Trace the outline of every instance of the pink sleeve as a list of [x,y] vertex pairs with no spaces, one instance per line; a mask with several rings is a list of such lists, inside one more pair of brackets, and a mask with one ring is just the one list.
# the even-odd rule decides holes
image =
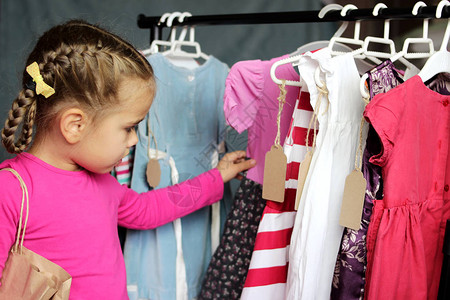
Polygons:
[[385,94],[380,94],[374,97],[370,103],[366,107],[364,113],[365,119],[373,126],[381,141],[382,147],[381,152],[371,157],[370,162],[382,167],[385,166],[387,160],[392,151],[395,142],[398,124],[398,114],[395,112],[399,106],[399,102],[395,102],[396,100],[391,97],[389,92]]
[[220,173],[217,169],[213,169],[194,178],[185,181],[179,184],[155,190],[140,194],[124,186],[124,196],[119,206],[118,213],[119,225],[133,229],[152,229],[189,214],[203,207],[214,203],[220,200],[223,195],[224,184]]
[[241,133],[248,128],[251,127],[257,114],[262,96],[264,82],[263,73],[263,68],[261,60],[254,60],[250,61],[242,61],[233,65],[227,77],[224,96],[224,112],[227,123],[235,129],[239,133]]
[[2,192],[0,198],[0,279],[2,273],[11,248],[16,239],[17,227],[19,219],[18,219],[22,197],[22,191],[18,181],[14,175],[8,171],[0,171],[0,181],[2,184]]

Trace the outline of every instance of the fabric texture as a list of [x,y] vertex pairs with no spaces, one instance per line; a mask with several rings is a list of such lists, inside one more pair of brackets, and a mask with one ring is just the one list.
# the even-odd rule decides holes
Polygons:
[[135,147],[131,147],[130,149],[130,153],[125,156],[118,165],[115,166],[112,172],[112,175],[117,179],[120,184],[125,184],[129,187],[131,187],[131,176],[133,168]]
[[[366,245],[366,239],[367,231],[372,213],[373,200],[382,198],[383,192],[381,167],[380,167],[369,162],[370,157],[378,153],[381,149],[381,145],[377,135],[372,126],[369,125],[368,133],[362,159],[362,171],[367,183],[365,194],[362,217],[359,230],[345,228],[342,238],[341,245],[336,262],[332,285],[331,299],[358,300],[364,298],[365,271],[367,262]],[[367,82],[369,87],[369,92],[371,100],[377,94],[384,93],[397,86],[403,82],[400,72],[396,69],[391,61],[387,60],[373,69],[367,72],[368,76]]]
[[256,234],[265,205],[266,201],[262,199],[262,185],[244,177],[235,195],[235,199],[231,210],[227,217],[220,245],[215,252],[208,267],[201,291],[198,299],[240,299],[241,292],[243,288],[255,242]]
[[[339,217],[346,176],[354,169],[355,156],[359,138],[359,130],[364,104],[359,95],[359,76],[354,59],[350,53],[338,56],[331,57],[329,48],[325,48],[313,53],[307,53],[300,59],[299,70],[308,87],[311,99],[311,105],[316,110],[319,126],[316,145],[300,201],[299,208],[296,215],[289,253],[289,262],[287,286],[287,299],[330,299],[331,285],[337,256],[343,231],[343,227],[339,225]],[[320,79],[326,90],[320,89],[316,86],[314,75],[318,65],[322,71]]]
[[[212,56],[205,63],[194,69],[189,69],[174,65],[162,54],[158,53],[147,57],[154,70],[157,87],[156,95],[146,119],[138,125],[139,142],[136,146],[131,187],[138,192],[144,192],[150,189],[146,179],[146,167],[149,160],[148,147],[165,153],[164,158],[158,160],[161,170],[161,180],[155,190],[174,184],[172,169],[175,164],[180,182],[212,168],[219,160],[219,146],[225,137],[226,125],[223,110],[223,96],[228,69],[226,65]],[[159,299],[168,300],[176,298],[177,286],[177,243],[178,229],[174,228],[174,224],[167,224],[152,230],[140,231],[128,230],[124,249],[129,295],[130,299]],[[211,224],[214,218],[211,207],[205,207],[183,218],[181,222],[183,256],[186,265],[187,297],[191,299],[197,296],[200,291],[202,281],[212,255]],[[220,201],[220,222],[223,226],[227,214],[224,201]],[[152,132],[148,132],[148,121]]]
[[[288,268],[289,248],[296,211],[294,210],[300,164],[306,155],[306,140],[309,123],[313,114],[313,110],[310,104],[309,92],[300,91],[295,107],[286,139],[284,143],[283,150],[287,158],[287,166],[284,203],[279,203],[268,200],[259,226],[253,254],[241,299],[277,300],[276,299],[284,300]],[[314,130],[310,129],[308,146],[312,146]]]
[[[274,142],[277,131],[278,97],[280,93],[279,87],[273,81],[270,76],[270,69],[273,64],[283,58],[287,58],[288,54],[284,56],[266,61],[257,60],[241,61],[233,65],[227,77],[224,98],[224,111],[227,123],[235,129],[238,133],[242,133],[246,129],[248,133],[247,156],[254,159],[258,162],[256,166],[248,171],[247,178],[252,180],[260,184],[263,184],[265,154],[269,151]],[[292,86],[286,86],[287,93],[286,100],[280,120],[280,134],[282,141],[286,137],[299,88]],[[276,69],[276,74],[277,78],[289,80],[298,80],[299,76],[291,64],[285,64]]]
[[[58,169],[27,153],[23,153],[0,164],[0,168],[11,167],[21,175],[28,189],[30,198],[30,213],[24,242],[24,246],[64,268],[73,277],[70,295],[70,300],[85,299],[127,299],[125,266],[118,238],[117,225],[137,229],[147,229],[157,227],[220,200],[223,192],[223,182],[219,171],[214,169],[180,184],[175,186],[140,194],[117,182],[115,178],[109,174],[97,174],[84,170],[75,172]],[[22,191],[16,178],[9,171],[1,171],[2,195],[0,210],[0,271],[3,270],[9,251],[14,241],[20,213],[20,202]]]
[[367,236],[367,246],[366,299],[436,299],[442,262],[442,247],[446,220],[450,218],[449,186],[450,162],[448,155],[450,125],[449,106],[450,96],[439,94],[427,88],[419,76],[414,76],[398,87],[384,94],[377,95],[367,106],[364,113],[365,118],[371,123],[381,140],[383,147],[381,152],[371,157],[370,161],[382,167],[384,186],[384,197],[374,201],[373,213]]

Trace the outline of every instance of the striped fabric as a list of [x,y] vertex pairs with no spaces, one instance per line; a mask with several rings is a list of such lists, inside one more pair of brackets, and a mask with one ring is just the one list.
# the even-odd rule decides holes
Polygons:
[[[259,226],[251,261],[241,299],[246,300],[256,299],[261,300],[285,299],[285,291],[287,276],[290,241],[296,213],[294,207],[300,162],[304,159],[306,152],[305,143],[309,124],[313,110],[310,104],[309,92],[300,91],[293,114],[288,134],[283,147],[287,160],[285,199],[283,203],[267,201],[263,216]],[[313,134],[313,129],[311,129],[308,143],[312,146]]]
[[130,153],[123,158],[119,164],[114,167],[112,175],[117,179],[120,184],[126,184],[129,188],[131,184],[131,177],[133,165],[134,157],[134,151],[135,147],[131,147],[133,148],[130,148]]

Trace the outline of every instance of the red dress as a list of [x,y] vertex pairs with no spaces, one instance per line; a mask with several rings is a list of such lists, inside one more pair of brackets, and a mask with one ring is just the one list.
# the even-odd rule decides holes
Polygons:
[[448,158],[450,127],[450,96],[441,95],[427,88],[419,76],[414,76],[401,85],[384,94],[377,95],[367,106],[364,113],[365,118],[373,125],[381,140],[383,148],[379,154],[372,157],[370,162],[382,166],[384,185],[384,199],[375,200],[373,213],[367,236],[367,268],[366,299],[394,299],[398,300],[429,299],[436,299],[438,290],[442,259],[442,247],[446,220],[450,218],[449,186],[450,182],[450,162]]

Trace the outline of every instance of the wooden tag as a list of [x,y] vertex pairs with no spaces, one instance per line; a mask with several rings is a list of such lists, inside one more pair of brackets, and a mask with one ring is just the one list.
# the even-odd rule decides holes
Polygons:
[[281,147],[277,147],[273,145],[270,151],[267,152],[265,158],[265,162],[263,184],[263,199],[270,200],[278,202],[284,202],[285,184],[287,164],[287,159]]
[[305,159],[301,162],[299,172],[297,188],[296,195],[295,206],[295,210],[298,210],[298,208],[302,193],[306,179],[308,173],[312,158],[313,153],[310,149],[305,155]]
[[363,207],[365,196],[365,192],[367,183],[361,171],[353,170],[347,177],[345,183],[343,199],[341,209],[339,224],[348,228],[356,230],[359,230],[361,221]]
[[159,163],[157,159],[150,159],[147,165],[146,173],[147,181],[150,187],[154,188],[159,185],[161,176],[161,171]]

